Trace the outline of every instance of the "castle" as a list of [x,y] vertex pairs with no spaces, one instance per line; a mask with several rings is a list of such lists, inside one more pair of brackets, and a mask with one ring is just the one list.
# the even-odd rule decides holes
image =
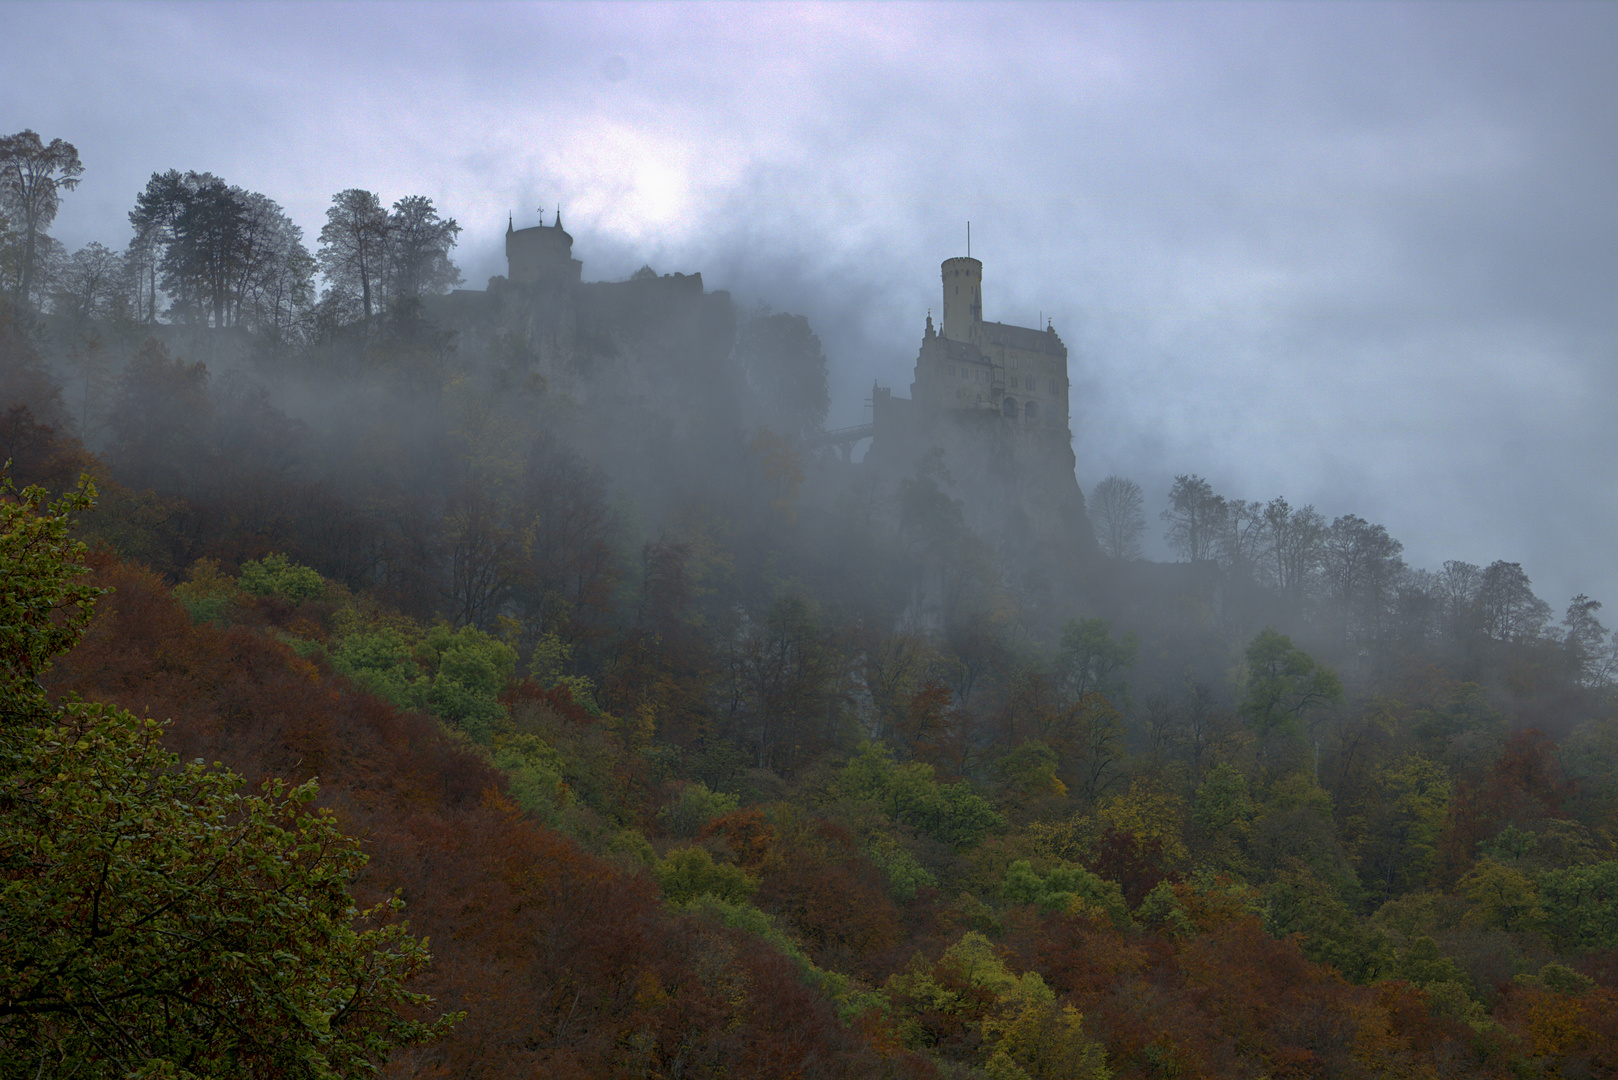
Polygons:
[[547,228],[543,224],[518,231],[508,216],[508,228],[505,238],[505,249],[508,265],[508,281],[527,286],[568,286],[581,284],[583,262],[572,257],[573,237],[563,230],[558,207],[553,227]]
[[663,500],[683,490],[689,475],[716,472],[737,456],[740,434],[727,438],[741,412],[740,387],[731,367],[738,319],[729,293],[705,290],[701,274],[657,274],[646,267],[623,281],[583,281],[583,262],[573,257],[573,240],[557,214],[553,221],[519,229],[509,220],[504,242],[508,274],[489,278],[487,289],[464,289],[424,301],[424,315],[453,336],[458,355],[497,373],[510,393],[528,395],[527,407],[546,410],[552,429],[585,452],[655,517]]
[[930,409],[987,409],[1044,434],[1065,432],[1067,425],[1068,380],[1066,347],[1050,325],[1043,331],[982,320],[982,264],[978,259],[957,256],[942,263],[943,293],[943,321],[937,333],[929,314],[911,388],[912,400]]
[[[983,320],[982,262],[964,255],[942,262],[942,323],[936,329],[930,312],[915,364],[910,399],[894,398],[888,388],[874,388],[872,435],[900,442],[922,422],[917,410],[928,416],[949,412],[987,413],[1008,420],[1021,437],[1068,443],[1068,349],[1051,325],[1042,330]],[[682,292],[702,293],[701,274],[655,276],[645,269],[624,283],[593,283],[581,292],[583,263],[572,257],[573,237],[563,229],[559,209],[552,224],[516,229],[509,219],[505,242],[508,276],[491,280],[488,294],[495,297],[515,289],[526,295],[574,295],[647,289],[654,280]],[[554,312],[569,322],[576,312]]]
[[933,460],[947,478],[946,490],[960,498],[965,523],[995,546],[1004,567],[1027,570],[1026,578],[1044,581],[1042,588],[1070,586],[1097,554],[1077,479],[1070,427],[1068,349],[1050,323],[1042,331],[983,319],[982,262],[972,257],[953,257],[942,262],[943,319],[936,328],[929,312],[915,363],[909,398],[896,397],[889,388],[873,385],[872,445],[864,458],[867,470],[896,482],[916,473],[922,461]]
[[[556,400],[571,400],[581,438],[598,441],[597,458],[619,477],[642,477],[650,490],[678,486],[655,475],[676,473],[706,446],[717,468],[736,449],[719,436],[745,426],[741,381],[731,359],[738,319],[728,292],[705,292],[700,274],[654,274],[648,267],[620,282],[586,282],[558,213],[552,223],[517,230],[511,221],[504,239],[509,275],[490,279],[488,290],[461,290],[432,302],[430,315],[459,332],[462,351],[481,351],[541,376]],[[871,424],[811,436],[799,449],[840,445],[846,462],[853,444],[868,437],[873,441],[856,473],[826,473],[833,486],[861,473],[877,484],[897,484],[932,468],[948,497],[960,503],[963,522],[996,549],[1008,575],[1045,583],[1039,590],[1069,586],[1096,554],[1077,480],[1070,428],[1068,349],[1052,325],[1037,329],[984,320],[982,262],[968,256],[942,262],[942,320],[937,326],[928,313],[907,399],[874,385]]]
[[920,417],[962,411],[999,415],[1023,435],[1068,441],[1068,349],[1050,325],[1043,331],[983,320],[981,261],[970,257],[954,257],[942,263],[943,319],[937,330],[929,312],[915,365],[910,400],[893,397],[890,390],[876,386],[873,399],[874,435],[886,428],[898,438],[925,421]]

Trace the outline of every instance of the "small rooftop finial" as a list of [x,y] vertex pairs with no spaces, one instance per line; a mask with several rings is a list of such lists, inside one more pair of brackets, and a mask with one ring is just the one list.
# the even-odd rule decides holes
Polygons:
[[508,234],[514,232],[514,218],[512,214],[508,212]]
[[560,218],[560,209],[558,205],[556,209],[554,227],[559,230],[563,227]]

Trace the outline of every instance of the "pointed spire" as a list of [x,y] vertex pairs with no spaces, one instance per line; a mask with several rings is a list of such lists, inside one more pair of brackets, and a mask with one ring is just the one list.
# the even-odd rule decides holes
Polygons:
[[560,209],[558,205],[556,210],[554,227],[559,230],[563,227],[560,218]]
[[514,232],[514,217],[508,211],[508,234]]

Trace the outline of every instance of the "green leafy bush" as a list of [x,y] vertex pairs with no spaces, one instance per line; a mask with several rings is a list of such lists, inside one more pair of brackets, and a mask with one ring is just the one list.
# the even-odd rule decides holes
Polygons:
[[712,791],[701,781],[681,784],[673,803],[659,810],[657,817],[668,832],[675,837],[694,837],[711,820],[736,810],[739,804],[738,796]]
[[1591,864],[1548,870],[1538,876],[1539,901],[1544,914],[1545,926],[1559,947],[1570,953],[1618,949],[1618,861],[1609,860]]
[[242,591],[258,597],[273,597],[296,603],[303,600],[324,597],[327,585],[318,572],[306,566],[290,562],[284,554],[271,554],[258,561],[251,561],[243,564],[238,584]]
[[932,765],[916,762],[901,764],[894,761],[891,750],[881,743],[866,743],[837,776],[831,787],[832,795],[842,799],[867,799],[874,802],[886,815],[955,848],[975,846],[988,832],[1005,827],[1006,820],[988,801],[975,793],[967,782],[939,785]]
[[1057,864],[1044,878],[1037,874],[1028,860],[1017,860],[1008,869],[1002,887],[1002,895],[1012,903],[1035,904],[1045,911],[1083,909],[1098,910],[1120,923],[1127,919],[1127,905],[1120,887],[1114,882],[1105,881],[1085,868],[1065,863]]
[[505,741],[494,756],[496,765],[507,772],[509,777],[508,790],[510,797],[524,810],[534,814],[548,825],[554,827],[567,807],[573,803],[573,796],[564,779],[566,762],[558,751],[536,735],[523,734]]
[[101,589],[82,585],[84,546],[69,539],[70,512],[90,506],[90,485],[41,512],[44,492],[32,487],[15,499],[8,479],[0,486],[0,852],[0,1077],[73,1076],[86,1079],[270,1075],[329,1080],[376,1071],[393,1049],[445,1034],[455,1017],[428,1023],[405,1017],[431,1001],[403,987],[429,960],[426,947],[396,921],[397,899],[357,913],[345,882],[367,861],[356,840],[339,833],[331,811],[311,808],[317,787],[269,781],[259,795],[242,794],[240,776],[198,761],[184,766],[161,746],[164,725],[100,703],[51,704],[37,680],[53,656],[76,645]]
[[224,622],[232,606],[242,594],[235,579],[221,572],[219,562],[213,559],[199,559],[188,571],[186,581],[174,588],[174,596],[183,606],[195,624]]
[[428,684],[414,655],[411,640],[393,627],[381,627],[374,630],[350,634],[329,654],[333,669],[367,690],[403,709],[425,708]]
[[657,877],[665,898],[673,904],[685,904],[697,896],[709,895],[731,902],[744,902],[757,891],[758,883],[738,867],[728,864],[716,863],[706,850],[694,846],[671,850],[657,869]]

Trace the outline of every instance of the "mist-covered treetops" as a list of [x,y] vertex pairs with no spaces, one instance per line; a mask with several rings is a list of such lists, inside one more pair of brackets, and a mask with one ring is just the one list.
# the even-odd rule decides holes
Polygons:
[[[456,224],[424,198],[341,189],[311,252],[275,202],[208,174],[173,170],[134,195],[137,244],[65,255],[51,284],[0,308],[0,453],[27,494],[7,493],[5,692],[20,712],[73,732],[6,758],[7,775],[58,801],[0,800],[0,824],[18,838],[1,904],[41,933],[27,947],[77,949],[103,864],[122,877],[120,919],[195,903],[264,914],[248,927],[187,920],[219,961],[200,974],[137,933],[76,951],[79,981],[129,975],[127,1013],[14,1012],[0,1036],[105,1070],[167,1060],[200,1076],[233,1052],[266,1075],[367,1058],[385,1075],[1053,1077],[1599,1075],[1615,1042],[1613,865],[1618,865],[1618,652],[1595,598],[1551,606],[1510,558],[1419,567],[1389,529],[1352,512],[1223,489],[1190,471],[1153,491],[1119,473],[1100,481],[1070,532],[1047,529],[1055,500],[992,415],[964,436],[940,425],[913,458],[851,462],[813,440],[827,417],[826,350],[806,317],[737,306],[686,277],[519,283],[454,294]],[[39,984],[16,936],[0,974],[14,1003]],[[272,990],[234,1029],[220,1017],[233,979]],[[378,977],[360,1031],[340,1023],[359,969]],[[92,805],[95,772],[128,813],[103,819],[54,810]],[[99,506],[79,515],[48,507],[91,475]],[[215,842],[237,845],[206,882],[186,872]],[[1173,561],[1148,560],[1154,519]],[[411,930],[387,922],[398,889]]]

